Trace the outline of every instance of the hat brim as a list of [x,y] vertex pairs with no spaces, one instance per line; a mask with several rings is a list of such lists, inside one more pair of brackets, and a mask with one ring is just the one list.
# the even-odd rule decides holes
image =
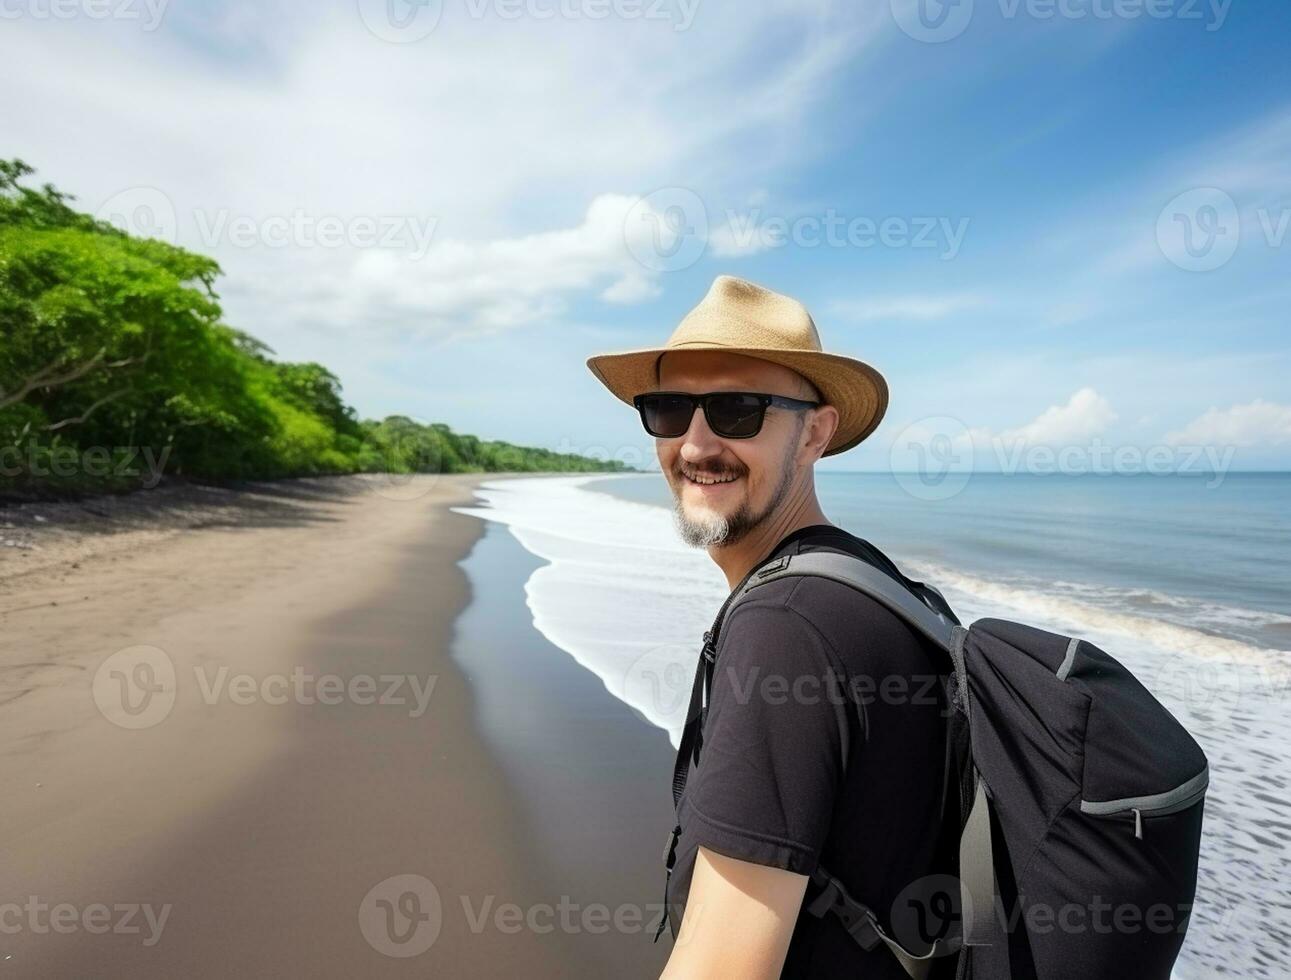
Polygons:
[[824,402],[833,406],[839,412],[839,424],[834,436],[822,456],[835,455],[854,447],[870,435],[881,422],[888,406],[888,388],[883,376],[871,366],[859,360],[825,352],[711,345],[687,345],[635,350],[594,356],[587,359],[588,368],[618,399],[631,406],[635,395],[658,389],[656,367],[661,354],[683,350],[714,350],[755,357],[785,366],[807,378],[820,392]]

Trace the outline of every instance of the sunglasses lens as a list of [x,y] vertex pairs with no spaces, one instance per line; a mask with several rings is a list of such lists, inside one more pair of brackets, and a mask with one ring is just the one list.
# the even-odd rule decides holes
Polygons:
[[665,438],[673,438],[683,435],[689,427],[694,408],[693,403],[688,399],[666,394],[656,394],[644,397],[641,401],[642,416],[647,431],[652,435]]
[[760,430],[765,410],[761,400],[751,395],[737,393],[713,395],[708,404],[708,420],[713,430],[717,435],[729,438],[747,438],[756,435]]

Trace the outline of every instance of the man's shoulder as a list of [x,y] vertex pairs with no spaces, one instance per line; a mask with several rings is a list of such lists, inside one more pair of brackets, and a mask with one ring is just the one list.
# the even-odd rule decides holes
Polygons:
[[773,553],[773,557],[822,551],[849,554],[899,578],[900,573],[893,561],[877,547],[868,541],[838,526],[821,524],[805,527],[785,537]]
[[[886,617],[899,621],[898,617],[876,601],[839,582],[818,576],[800,575],[786,577],[758,586],[755,594],[745,598],[745,602],[758,599],[802,611],[814,598],[823,597],[828,600],[831,608],[846,609],[852,606],[851,597],[861,600],[857,604],[865,613],[882,612]],[[813,553],[836,553],[853,557],[890,576],[900,585],[903,578],[896,565],[878,548],[844,529],[831,525],[813,525],[788,535],[773,552],[769,559]]]
[[[761,609],[764,614],[744,620],[757,619],[763,631],[770,616],[804,622],[846,660],[861,657],[872,665],[874,656],[895,655],[903,659],[922,649],[923,642],[906,622],[882,603],[840,582],[816,576],[803,575],[785,577],[760,586],[734,608],[732,619],[739,619],[742,606]],[[835,552],[855,557],[901,581],[901,573],[886,555],[867,541],[835,526],[817,525],[792,535],[775,550],[773,557],[820,552]]]

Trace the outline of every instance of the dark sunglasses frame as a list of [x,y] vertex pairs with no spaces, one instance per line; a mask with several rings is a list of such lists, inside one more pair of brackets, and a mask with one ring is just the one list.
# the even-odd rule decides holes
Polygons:
[[[657,438],[678,438],[688,431],[696,406],[702,406],[707,424],[714,434],[722,438],[733,439],[751,438],[759,434],[765,420],[766,409],[771,406],[795,410],[819,407],[823,403],[766,393],[742,391],[718,391],[699,394],[677,391],[653,391],[634,396],[633,402],[639,413],[643,426],[649,434]],[[756,428],[751,432],[743,434],[729,434],[714,424],[710,408],[711,399],[722,397],[742,396],[755,398],[760,407]],[[662,396],[687,400],[692,404],[686,418],[686,424],[680,432],[670,433],[661,432],[651,429],[646,413],[646,400]]]

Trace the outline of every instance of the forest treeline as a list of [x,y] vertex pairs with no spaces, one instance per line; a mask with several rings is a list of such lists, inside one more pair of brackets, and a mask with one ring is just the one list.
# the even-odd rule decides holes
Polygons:
[[278,362],[264,343],[224,322],[214,283],[222,272],[214,260],[158,240],[137,238],[74,208],[70,197],[51,186],[28,187],[32,170],[20,160],[0,160],[0,492],[37,493],[117,490],[155,483],[160,473],[211,481],[372,472],[622,471],[624,464],[492,441],[453,432],[446,423],[423,425],[403,416],[364,421],[345,403],[338,378],[321,364]]

